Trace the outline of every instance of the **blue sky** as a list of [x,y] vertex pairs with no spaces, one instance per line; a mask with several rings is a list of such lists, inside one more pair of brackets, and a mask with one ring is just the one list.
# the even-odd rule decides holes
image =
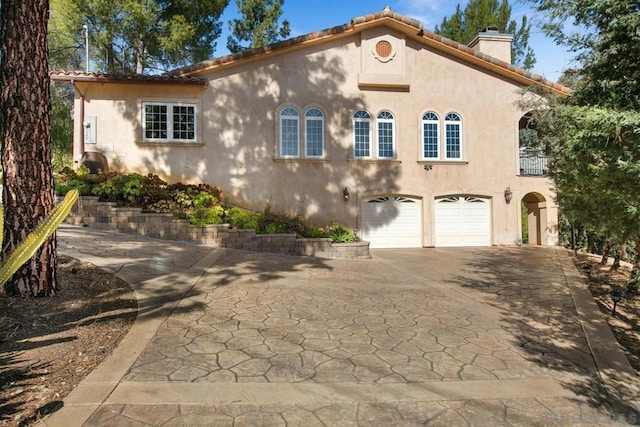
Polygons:
[[[420,20],[424,25],[425,29],[432,30],[439,24],[445,16],[450,16],[455,10],[456,4],[460,3],[463,8],[469,1],[441,0],[285,0],[283,18],[289,20],[292,37],[348,23],[354,17],[383,10],[385,5],[389,5],[393,11]],[[536,55],[537,62],[532,71],[554,81],[558,79],[564,69],[573,66],[573,54],[555,43],[541,32],[539,25],[542,17],[520,0],[511,0],[512,9],[512,18],[519,22],[522,16],[526,15],[532,24],[529,43]],[[226,43],[229,19],[237,18],[236,0],[231,0],[227,9],[222,17],[223,25],[223,34],[218,40],[215,56],[227,55]]]

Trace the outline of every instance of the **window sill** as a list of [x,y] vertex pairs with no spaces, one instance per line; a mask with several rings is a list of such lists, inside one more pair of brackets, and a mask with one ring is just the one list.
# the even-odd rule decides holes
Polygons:
[[348,158],[348,162],[351,163],[402,163],[402,161],[397,159],[388,159],[366,158]]
[[174,147],[201,147],[205,145],[204,143],[200,142],[190,142],[168,141],[136,141],[136,145],[141,146],[147,146],[151,147],[156,146],[161,147],[165,147],[169,146]]
[[420,165],[428,165],[426,164],[433,165],[467,165],[469,162],[465,160],[443,160],[437,159],[439,160],[420,160],[416,162]]
[[273,160],[276,163],[326,163],[330,162],[328,158],[312,158],[290,157],[274,157]]

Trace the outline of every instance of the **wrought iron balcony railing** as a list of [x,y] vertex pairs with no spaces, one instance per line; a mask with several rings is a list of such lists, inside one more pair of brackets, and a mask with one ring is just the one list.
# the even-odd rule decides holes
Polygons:
[[521,148],[519,152],[520,158],[520,176],[543,176],[548,174],[548,159],[542,149],[530,148]]

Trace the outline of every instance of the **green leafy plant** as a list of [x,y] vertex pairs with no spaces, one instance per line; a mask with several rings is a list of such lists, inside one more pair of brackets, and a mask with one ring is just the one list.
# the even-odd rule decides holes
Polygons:
[[[43,222],[31,233],[24,240],[0,267],[0,286],[4,285],[18,269],[32,257],[38,249],[55,231],[69,213],[78,198],[79,194],[78,190],[72,190],[67,193],[65,198],[50,214],[46,216]],[[4,222],[3,224],[4,213],[0,204],[0,242],[3,238]]]
[[357,241],[355,234],[350,230],[342,226],[337,226],[330,231],[329,236],[334,243],[353,243]]
[[323,227],[319,227],[315,226],[317,227],[306,227],[301,233],[302,237],[307,238],[326,238],[328,237],[328,233]]
[[256,230],[257,234],[291,234],[293,233],[301,235],[303,230],[305,227],[302,220],[299,216],[294,216],[284,213],[276,213],[272,211],[269,204],[267,204],[258,222],[258,226]]
[[142,186],[143,178],[141,175],[137,174],[129,174],[122,177],[122,197],[129,202],[136,202],[143,194]]
[[87,176],[90,174],[90,169],[84,165],[79,165],[76,172],[77,175],[82,177]]
[[233,207],[227,210],[227,219],[231,226],[235,228],[242,229],[257,229],[262,214],[250,211],[242,208],[237,207]]
[[195,225],[202,227],[208,224],[221,224],[223,221],[224,213],[224,209],[220,206],[214,206],[216,207],[208,208],[203,207],[199,208],[196,208],[189,218],[190,222]]

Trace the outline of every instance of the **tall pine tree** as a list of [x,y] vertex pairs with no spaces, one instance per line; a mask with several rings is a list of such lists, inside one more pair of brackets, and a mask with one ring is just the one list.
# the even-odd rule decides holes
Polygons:
[[285,0],[235,0],[241,16],[241,19],[233,19],[229,23],[232,34],[228,37],[227,44],[227,48],[233,53],[246,49],[264,46],[285,38],[290,34],[289,22],[284,19],[280,25],[279,20],[282,14],[282,7]]
[[[0,12],[1,18],[0,49],[1,58],[0,69],[0,113],[3,121],[1,130],[3,179],[4,229],[2,247],[3,262],[54,208],[54,195],[51,153],[48,54],[47,47],[47,27],[49,11],[49,0],[2,0]],[[56,237],[49,237],[29,261],[14,275],[1,291],[26,297],[55,295],[57,288],[56,265]]]
[[519,24],[511,18],[512,8],[507,0],[471,0],[463,10],[458,3],[455,13],[450,17],[445,17],[440,25],[435,27],[435,32],[443,36],[461,43],[468,44],[479,31],[494,25],[500,32],[514,35],[512,45],[512,63],[528,70],[532,68],[536,61],[535,55],[529,44],[530,25],[525,15]]
[[96,70],[112,73],[143,73],[148,71],[164,70],[208,59],[213,55],[216,40],[221,34],[221,23],[219,19],[230,0],[52,0],[51,9],[52,18],[51,35],[62,50],[54,49],[56,62],[64,57],[64,46],[84,46],[84,38],[81,31],[84,24],[88,26],[92,60]]

